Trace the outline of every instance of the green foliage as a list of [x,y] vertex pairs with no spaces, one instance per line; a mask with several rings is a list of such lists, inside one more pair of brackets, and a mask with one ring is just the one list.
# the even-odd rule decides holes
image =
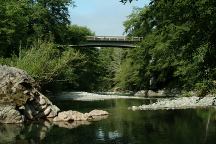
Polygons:
[[72,83],[76,80],[78,76],[74,73],[75,69],[84,63],[83,61],[84,57],[83,55],[73,49],[69,49],[62,52],[58,49],[55,47],[53,43],[48,42],[36,41],[33,46],[28,50],[21,51],[19,57],[14,57],[13,59],[13,63],[10,65],[20,68],[24,70],[34,78],[38,82],[42,85],[46,85],[60,81],[64,81],[66,83]]
[[128,51],[123,49],[115,48],[117,49],[111,48],[103,48],[105,49],[100,49],[99,53],[99,57],[101,70],[101,79],[100,83],[99,88],[104,91],[110,90],[114,87],[116,83],[115,76],[117,72],[118,72],[121,65],[123,61],[122,61],[125,57]]
[[73,4],[72,0],[33,0],[35,1],[29,0],[10,0],[6,1],[4,0],[0,0],[1,5],[0,8],[0,15],[1,19],[0,24],[0,56],[9,57],[14,54],[18,54],[19,48],[20,46],[28,48],[32,43],[35,39],[41,38],[39,39],[47,40],[54,39],[54,41],[58,43],[62,43],[65,38],[65,35],[67,31],[67,27],[70,23],[68,19],[69,18],[68,11],[67,7],[71,4]]
[[89,28],[76,25],[69,25],[71,26],[67,26],[67,30],[68,29],[66,33],[64,43],[69,44],[78,44],[83,42],[87,39],[84,37],[94,35]]
[[[205,95],[214,89],[216,87],[211,83],[215,80],[216,72],[214,60],[216,56],[215,46],[216,40],[212,37],[215,37],[215,20],[216,16],[215,13],[216,9],[215,6],[216,2],[211,0],[181,0],[171,1],[161,0],[159,1],[153,0],[148,7],[145,7],[141,9],[135,9],[133,13],[129,16],[127,21],[124,24],[126,32],[131,36],[143,36],[144,38],[141,44],[141,48],[136,51],[131,51],[126,61],[130,61],[129,65],[133,62],[135,66],[131,66],[129,71],[126,67],[122,73],[126,73],[130,79],[135,79],[144,83],[144,80],[152,79],[153,81],[150,86],[150,88],[157,89],[175,87],[187,90],[193,89],[199,91],[201,95]],[[126,82],[124,85],[130,84],[131,81],[121,80],[120,83]],[[137,71],[142,72],[142,75],[132,75]],[[148,83],[146,83],[144,87],[148,87]],[[138,68],[133,71],[134,67]]]
[[81,48],[83,49],[78,49],[78,50],[81,54],[85,56],[84,62],[85,61],[84,65],[81,66],[75,70],[75,74],[79,75],[78,76],[77,83],[78,84],[75,88],[74,86],[73,89],[85,91],[88,91],[97,90],[100,83],[100,81],[102,74],[102,70],[99,58],[99,49],[93,48]]

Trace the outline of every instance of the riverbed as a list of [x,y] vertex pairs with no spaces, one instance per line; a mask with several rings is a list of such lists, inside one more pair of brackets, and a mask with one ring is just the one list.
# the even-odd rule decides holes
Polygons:
[[79,122],[68,124],[53,125],[47,122],[28,123],[24,125],[0,125],[0,143],[23,143],[30,144],[34,143],[55,144],[129,144],[215,144],[216,130],[216,111],[213,109],[165,110],[151,111],[134,111],[128,110],[128,107],[152,103],[156,101],[156,99],[107,99],[92,101],[82,101],[61,97],[51,99],[61,110],[70,110],[68,109],[77,110],[83,112],[87,112],[93,109],[100,109],[108,111],[110,114],[108,118],[105,118],[99,121],[89,122]]

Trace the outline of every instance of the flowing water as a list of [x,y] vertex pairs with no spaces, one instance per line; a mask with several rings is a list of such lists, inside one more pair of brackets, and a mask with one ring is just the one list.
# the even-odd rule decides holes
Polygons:
[[35,144],[39,143],[46,144],[216,144],[216,113],[214,109],[202,110],[181,110],[159,111],[132,111],[127,109],[129,106],[138,105],[145,103],[151,103],[156,100],[133,100],[127,99],[96,101],[87,102],[83,101],[63,100],[59,100],[53,101],[60,109],[65,110],[73,109],[83,112],[88,112],[93,109],[100,109],[107,110],[111,115],[107,118],[99,121],[91,122],[84,122],[56,124],[55,125],[47,122],[28,123],[24,125],[0,125],[0,143],[6,143]]

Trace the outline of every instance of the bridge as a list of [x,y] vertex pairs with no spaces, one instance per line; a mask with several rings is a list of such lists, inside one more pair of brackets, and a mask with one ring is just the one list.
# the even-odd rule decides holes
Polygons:
[[78,45],[69,45],[67,46],[74,47],[109,47],[126,48],[133,48],[137,47],[137,43],[141,42],[143,38],[141,37],[135,37],[119,36],[87,36],[86,39],[86,41],[81,43]]

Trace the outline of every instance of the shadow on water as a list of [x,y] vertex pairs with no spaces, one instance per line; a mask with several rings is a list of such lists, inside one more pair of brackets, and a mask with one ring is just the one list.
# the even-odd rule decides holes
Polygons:
[[140,105],[144,103],[150,103],[154,101],[146,100],[122,100],[91,101],[93,102],[66,101],[55,101],[56,104],[63,110],[71,109],[86,112],[96,108],[109,111],[111,115],[103,120],[95,122],[58,123],[39,122],[37,123],[28,123],[24,125],[0,125],[0,143],[29,143],[33,144],[38,143],[63,144],[72,144],[70,143],[80,144],[145,144],[214,144],[216,135],[216,111],[213,109],[191,110],[151,111],[131,111],[126,108],[133,105]]

